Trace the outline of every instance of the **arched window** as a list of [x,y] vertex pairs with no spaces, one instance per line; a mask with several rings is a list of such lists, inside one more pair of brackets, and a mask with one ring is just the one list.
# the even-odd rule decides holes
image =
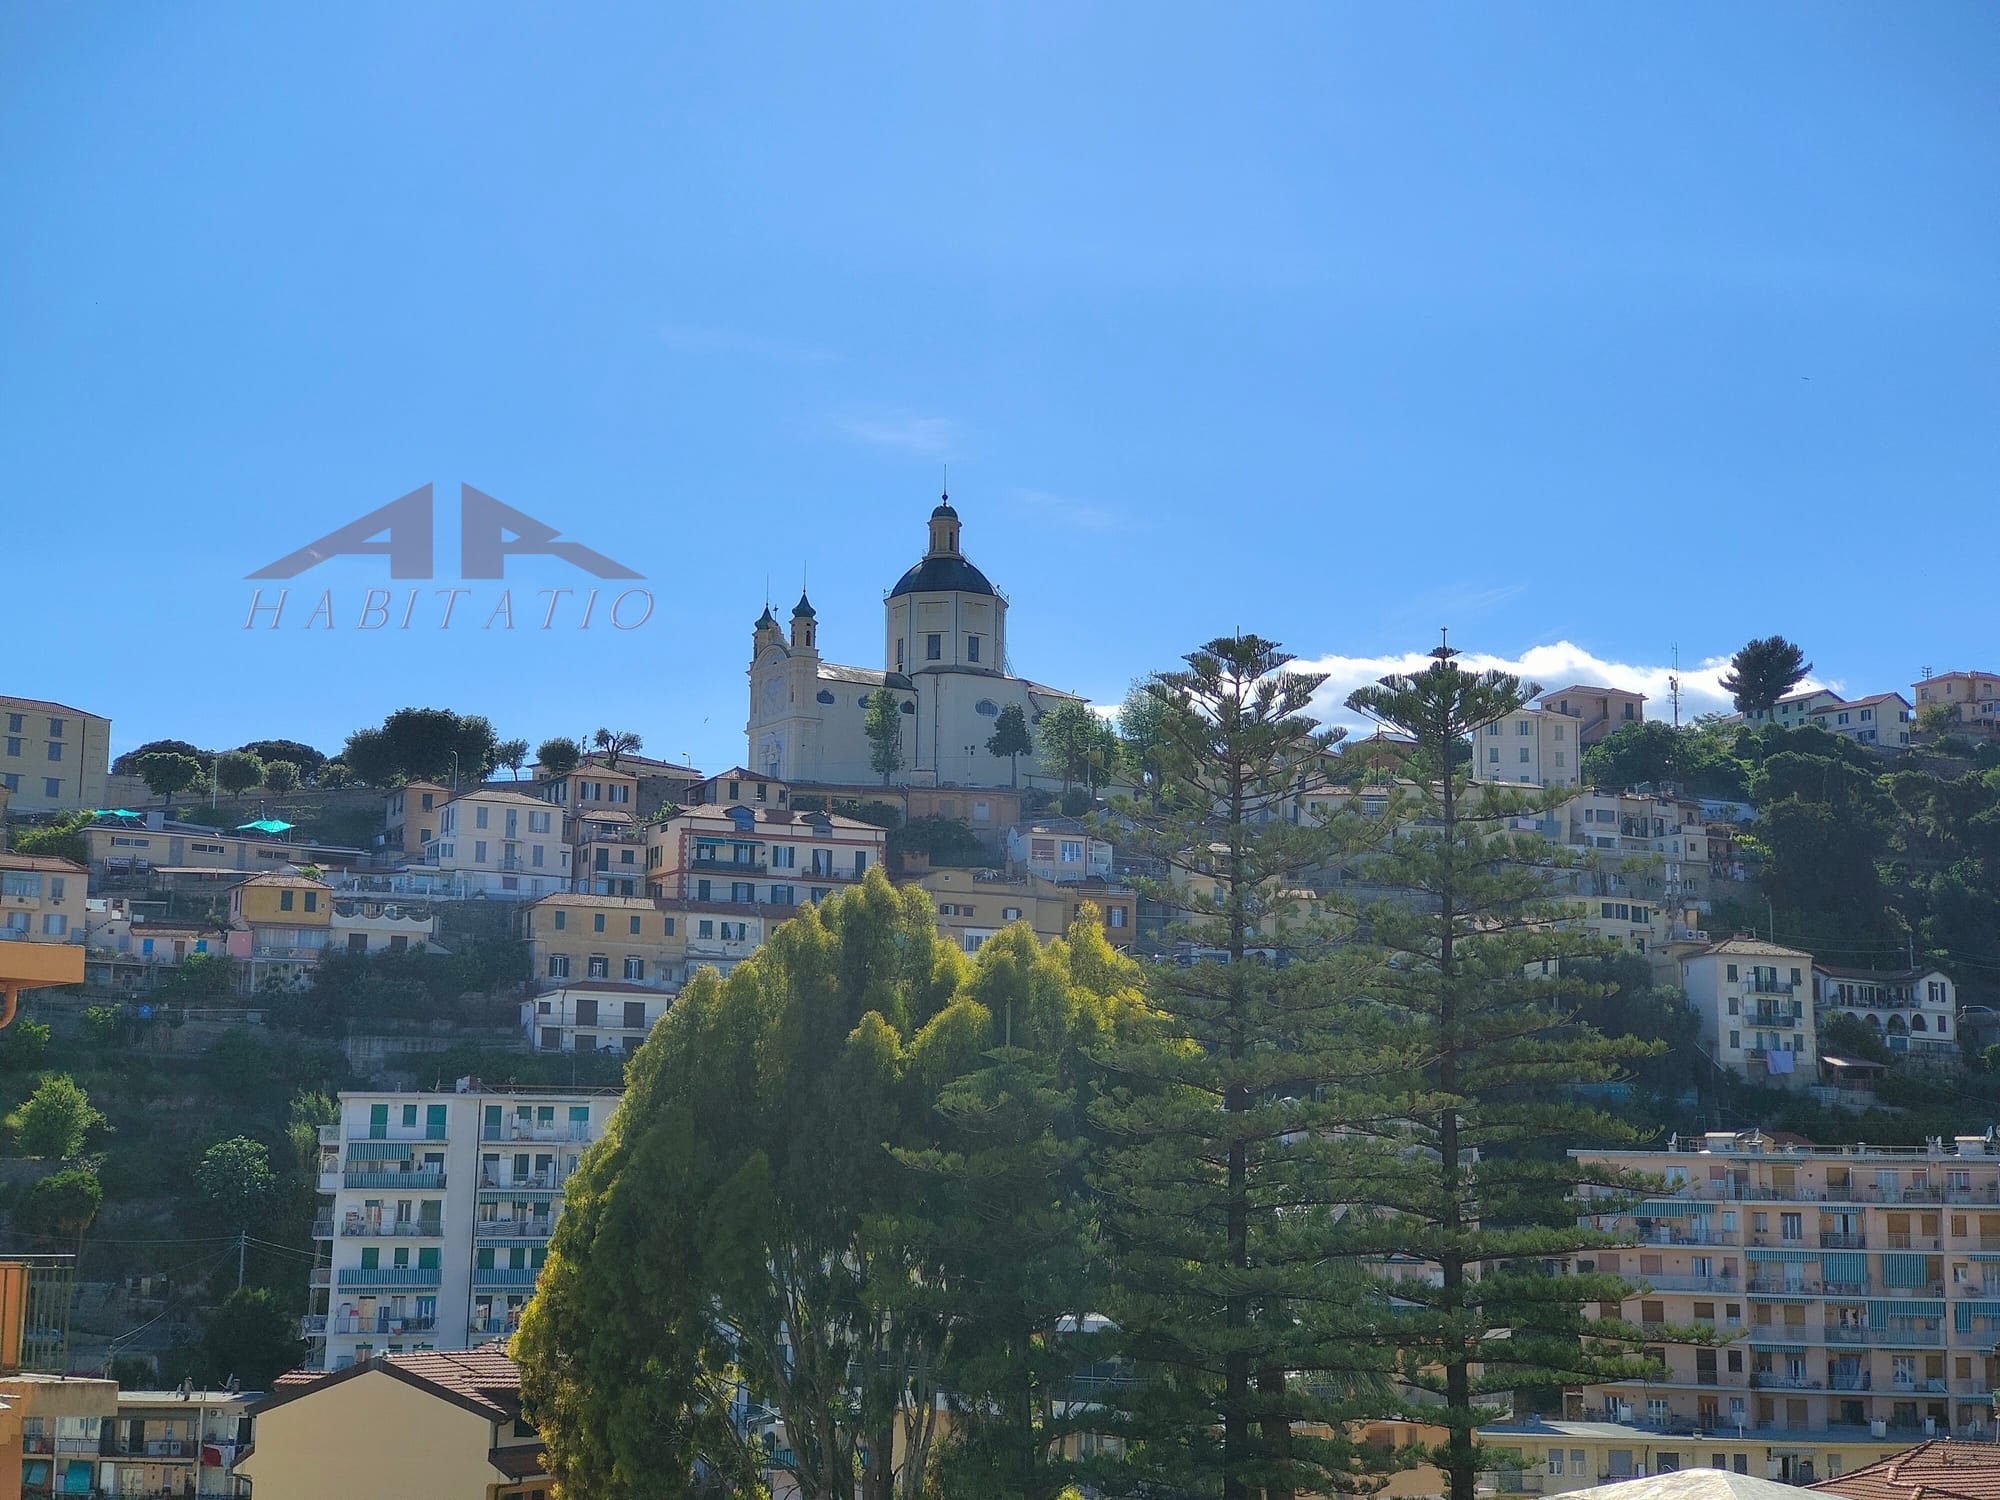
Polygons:
[[869,695],[864,694],[857,699],[857,705],[866,710],[869,702]]
[[905,700],[901,705],[900,711],[905,714],[914,714],[916,710],[914,700]]
[[1919,1013],[1911,1017],[1910,1026],[1911,1032],[1926,1032],[1928,1028],[1923,1014]]
[[816,701],[823,705],[833,705],[836,700],[834,696],[830,691],[823,689],[816,694]]
[[989,717],[997,717],[999,709],[995,703],[987,699],[982,699],[975,706],[975,710],[979,715]]

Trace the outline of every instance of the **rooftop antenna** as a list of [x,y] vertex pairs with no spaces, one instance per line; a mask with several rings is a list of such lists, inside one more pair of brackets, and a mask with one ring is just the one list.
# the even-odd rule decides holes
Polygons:
[[1672,720],[1674,729],[1678,730],[1680,723],[1681,684],[1678,645],[1674,643],[1671,654],[1672,666],[1668,681],[1669,691],[1672,707]]
[[1442,663],[1447,661],[1461,653],[1455,648],[1450,647],[1448,640],[1448,627],[1440,627],[1440,645],[1427,654]]

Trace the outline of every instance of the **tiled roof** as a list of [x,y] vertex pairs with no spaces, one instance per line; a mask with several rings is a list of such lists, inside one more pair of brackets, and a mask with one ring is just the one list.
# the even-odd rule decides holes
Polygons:
[[618,994],[652,998],[671,998],[668,992],[659,989],[617,981],[588,979],[577,981],[565,981],[555,984],[543,993],[542,998],[562,992],[570,992],[590,994]]
[[654,910],[657,904],[650,898],[590,894],[573,892],[558,892],[542,897],[531,903],[532,907],[556,906],[573,907],[602,907],[615,909]]
[[79,709],[72,706],[52,701],[0,696],[0,703],[4,703],[11,709],[18,708],[42,711],[58,711],[83,717],[105,719],[106,716]]
[[495,1470],[511,1481],[529,1480],[546,1476],[546,1450],[544,1445],[535,1443],[494,1449],[489,1451],[489,1462]]
[[1907,705],[1908,700],[1900,693],[1892,691],[1874,694],[1846,702],[1836,702],[1814,710],[1815,714],[1869,706],[1888,701],[1898,701]]
[[1837,978],[1891,982],[1897,981],[1906,982],[1915,980],[1929,974],[1943,974],[1942,970],[1935,966],[1924,966],[1891,970],[1839,967],[1815,962],[1814,968],[1816,972]]
[[1710,945],[1702,953],[1762,957],[1809,958],[1809,954],[1750,937],[1733,937]]
[[0,868],[19,870],[48,871],[69,874],[87,874],[87,868],[67,859],[59,857],[0,852]]
[[302,875],[274,871],[253,875],[239,883],[245,885],[300,887],[319,889],[332,889],[326,882]]
[[295,1371],[277,1377],[270,1393],[253,1409],[253,1416],[313,1394],[317,1389],[377,1371],[417,1387],[495,1422],[512,1422],[521,1412],[519,1367],[506,1355],[504,1343],[495,1343],[472,1350],[452,1352],[427,1351],[379,1356],[334,1373]]
[[2000,1446],[1945,1439],[1925,1442],[1878,1462],[1807,1487],[1856,1500],[2000,1500]]
[[1565,694],[1601,694],[1613,696],[1628,696],[1644,700],[1647,695],[1635,691],[1602,685],[1573,684],[1568,686],[1544,692],[1538,695],[1538,702],[1545,702],[1551,698],[1558,698]]
[[[516,791],[484,786],[461,792],[455,800],[468,800],[475,797],[484,802],[516,803],[528,805],[541,810],[546,810],[555,805],[543,798]],[[452,805],[448,802],[442,806]]]
[[739,765],[703,778],[704,784],[717,781],[730,780],[747,780],[763,782],[768,784],[783,785],[787,784],[782,778],[752,771]]

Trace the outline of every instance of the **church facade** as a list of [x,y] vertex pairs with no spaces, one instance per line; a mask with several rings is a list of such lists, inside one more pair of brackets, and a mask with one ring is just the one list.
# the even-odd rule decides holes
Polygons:
[[[815,612],[805,595],[793,609],[788,637],[768,608],[755,624],[750,675],[747,767],[789,782],[851,785],[879,784],[865,727],[868,699],[884,687],[895,696],[903,723],[902,764],[891,783],[921,786],[1004,786],[1010,784],[1010,762],[985,749],[1001,711],[1020,706],[1031,729],[1047,710],[1078,697],[1006,673],[1007,600],[960,550],[960,518],[946,496],[931,514],[927,551],[896,583],[884,600],[883,664],[880,668],[847,666],[822,660],[817,644]],[[1019,757],[1019,785],[1041,774],[1033,753]]]

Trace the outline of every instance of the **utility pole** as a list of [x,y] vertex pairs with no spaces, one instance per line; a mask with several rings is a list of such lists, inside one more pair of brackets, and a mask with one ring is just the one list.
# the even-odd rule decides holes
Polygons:
[[237,1290],[242,1291],[245,1280],[245,1268],[247,1248],[247,1230],[239,1229],[239,1245],[238,1278]]

